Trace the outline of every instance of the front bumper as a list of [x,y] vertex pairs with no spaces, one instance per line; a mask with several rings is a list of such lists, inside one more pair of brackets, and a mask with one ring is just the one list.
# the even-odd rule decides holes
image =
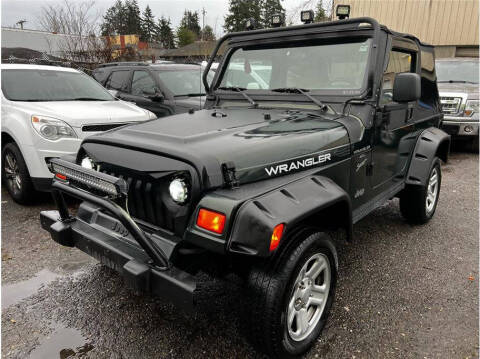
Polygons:
[[449,134],[455,136],[479,136],[479,121],[469,121],[468,118],[462,117],[455,118],[451,117],[445,117],[442,123],[442,129]]
[[[50,233],[54,241],[64,246],[75,247],[95,258],[105,265],[117,271],[124,277],[127,284],[135,290],[163,297],[173,302],[184,309],[191,310],[195,307],[197,286],[194,276],[172,265],[170,259],[178,243],[170,238],[163,238],[155,234],[155,238],[141,230],[121,208],[105,198],[97,196],[54,180],[52,187],[52,194],[58,207],[59,211],[42,211],[40,215],[42,227]],[[76,217],[71,217],[69,213],[63,198],[63,192],[86,201],[80,207]]]

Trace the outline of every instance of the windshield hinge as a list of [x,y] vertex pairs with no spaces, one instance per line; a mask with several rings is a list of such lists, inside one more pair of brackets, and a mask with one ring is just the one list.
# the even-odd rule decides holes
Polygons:
[[229,162],[222,164],[222,169],[224,180],[227,185],[228,186],[232,188],[237,188],[239,187],[239,183],[236,177],[236,173],[235,164],[232,162]]

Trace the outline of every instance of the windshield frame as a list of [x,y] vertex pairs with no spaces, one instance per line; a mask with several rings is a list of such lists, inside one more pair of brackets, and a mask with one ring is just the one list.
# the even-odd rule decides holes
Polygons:
[[[361,31],[340,37],[324,36],[317,36],[299,39],[295,38],[285,39],[280,43],[277,41],[271,41],[261,42],[261,47],[266,49],[278,47],[282,48],[293,47],[301,40],[305,46],[316,46],[355,43],[365,41],[369,41],[367,59],[365,63],[365,70],[364,77],[361,88],[357,89],[337,89],[333,90],[317,89],[309,89],[308,94],[315,96],[342,98],[365,98],[372,84],[372,62],[376,61],[376,52],[374,51],[375,38],[368,31]],[[232,56],[238,49],[253,47],[256,45],[249,42],[245,43],[241,42],[233,46],[229,47],[222,59],[211,85],[211,91],[218,96],[223,96],[234,93],[237,98],[239,94],[228,90],[219,90],[224,76]],[[295,102],[310,102],[305,100],[305,96],[293,93],[281,93],[270,90],[251,89],[245,90],[249,95],[258,96],[268,101],[275,99],[282,100],[287,96]]]
[[83,72],[79,71],[66,71],[63,69],[54,68],[50,69],[26,68],[1,68],[2,78],[1,86],[2,90],[2,95],[8,100],[14,102],[56,102],[79,101],[87,101],[85,100],[76,100],[75,98],[67,99],[12,99],[8,94],[8,90],[5,88],[4,90],[4,80],[5,78],[3,74],[5,72],[44,72],[49,71],[58,73],[63,74],[72,74],[87,79],[84,81],[89,81],[94,86],[98,87],[98,89],[106,95],[106,99],[93,99],[90,101],[114,101],[117,99],[109,93],[105,88],[92,77],[89,76]]

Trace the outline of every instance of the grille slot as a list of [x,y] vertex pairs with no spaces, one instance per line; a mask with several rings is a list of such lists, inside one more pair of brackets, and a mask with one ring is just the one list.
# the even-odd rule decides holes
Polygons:
[[117,123],[115,124],[100,124],[86,125],[82,126],[82,131],[85,132],[97,132],[110,130],[121,126],[127,125],[129,123]]
[[460,106],[462,102],[462,98],[460,97],[447,97],[443,96],[445,97],[440,97],[440,101],[442,108],[443,113],[448,114],[455,114],[459,112],[460,110]]
[[128,186],[128,199],[127,204],[129,213],[133,218],[161,228],[177,234],[182,232],[186,224],[186,220],[189,210],[189,206],[181,206],[174,203],[170,198],[168,192],[168,187],[171,180],[170,174],[160,178],[154,178],[147,175],[136,174],[109,164],[103,164],[101,171],[102,172],[125,180]]

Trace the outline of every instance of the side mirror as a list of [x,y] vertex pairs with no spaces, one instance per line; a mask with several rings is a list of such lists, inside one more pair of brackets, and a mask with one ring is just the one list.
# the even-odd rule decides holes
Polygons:
[[419,75],[415,73],[400,73],[395,76],[393,91],[393,100],[396,102],[402,103],[419,100],[421,96],[421,79]]

